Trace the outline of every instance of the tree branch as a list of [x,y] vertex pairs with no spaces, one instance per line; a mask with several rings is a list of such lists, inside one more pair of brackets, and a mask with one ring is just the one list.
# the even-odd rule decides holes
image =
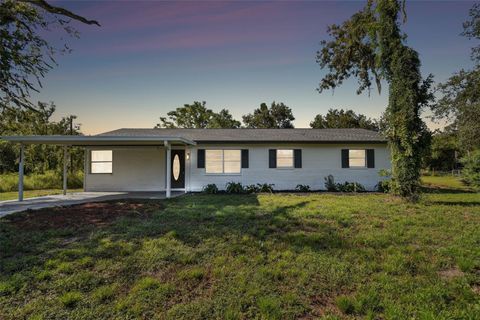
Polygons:
[[70,11],[60,7],[56,7],[51,5],[44,0],[20,0],[18,1],[29,3],[33,5],[37,6],[53,14],[57,14],[72,18],[73,19],[89,25],[93,25],[94,24],[98,26],[102,26],[95,20],[89,20]]

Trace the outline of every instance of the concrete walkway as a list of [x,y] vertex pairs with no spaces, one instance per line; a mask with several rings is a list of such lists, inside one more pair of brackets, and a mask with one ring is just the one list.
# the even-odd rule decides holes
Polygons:
[[[65,206],[93,202],[97,202],[120,199],[165,199],[165,192],[78,192],[76,193],[69,193],[66,195],[56,195],[28,198],[23,201],[14,200],[0,201],[0,218],[9,214],[29,210],[34,210],[52,207]],[[184,194],[184,192],[172,192],[171,196],[174,197],[179,196]]]

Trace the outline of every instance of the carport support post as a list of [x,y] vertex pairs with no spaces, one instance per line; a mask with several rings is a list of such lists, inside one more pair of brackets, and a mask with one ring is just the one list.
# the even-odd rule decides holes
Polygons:
[[166,194],[166,198],[170,198],[171,196],[171,147],[168,141],[164,141],[164,144],[166,148]]
[[18,191],[18,201],[23,201],[24,178],[24,146],[23,142],[20,146],[20,151],[19,168],[19,172]]
[[67,191],[67,181],[68,155],[68,147],[66,146],[64,146],[63,165],[63,195],[66,195]]

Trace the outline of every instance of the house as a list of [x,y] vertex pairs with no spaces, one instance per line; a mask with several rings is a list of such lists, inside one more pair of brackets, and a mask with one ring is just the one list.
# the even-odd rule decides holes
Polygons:
[[[65,145],[65,156],[68,146],[81,146],[85,148],[85,168],[84,187],[85,191],[165,191],[168,198],[172,190],[190,191],[201,191],[205,185],[214,183],[222,190],[228,182],[240,182],[245,185],[260,183],[274,184],[274,190],[293,190],[298,184],[307,185],[313,190],[324,189],[324,178],[332,174],[336,182],[348,181],[361,183],[369,190],[373,190],[380,179],[378,172],[382,169],[390,169],[390,162],[387,141],[377,132],[361,129],[132,129],[124,128],[92,136],[19,136],[1,137],[5,140],[25,144],[35,143]],[[23,180],[23,156],[21,156],[20,167],[20,175]],[[65,165],[64,174],[65,182],[67,169]]]

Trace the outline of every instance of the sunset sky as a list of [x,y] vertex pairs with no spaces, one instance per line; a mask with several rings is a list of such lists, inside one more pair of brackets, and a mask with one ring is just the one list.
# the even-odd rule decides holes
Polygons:
[[[357,80],[353,79],[334,92],[317,93],[316,88],[324,73],[314,59],[320,40],[325,39],[327,25],[344,21],[364,5],[364,1],[252,1],[221,2],[99,1],[54,1],[55,5],[62,6],[101,23],[101,27],[74,24],[80,32],[80,39],[67,39],[74,52],[57,58],[59,65],[45,77],[41,93],[33,97],[38,100],[56,102],[59,117],[75,113],[84,133],[93,134],[122,127],[154,127],[160,116],[175,108],[194,101],[206,101],[208,107],[216,111],[227,107],[238,120],[263,102],[280,101],[291,107],[296,118],[295,127],[307,127],[316,114],[325,113],[330,108],[349,108],[372,117],[378,117],[385,108],[388,97],[375,91],[359,96],[355,95]],[[403,29],[408,35],[408,43],[420,53],[423,74],[433,73],[437,82],[442,81],[458,69],[470,67],[469,53],[473,43],[460,35],[472,1],[407,1],[407,21]],[[52,39],[58,39],[65,34],[53,31]]]

